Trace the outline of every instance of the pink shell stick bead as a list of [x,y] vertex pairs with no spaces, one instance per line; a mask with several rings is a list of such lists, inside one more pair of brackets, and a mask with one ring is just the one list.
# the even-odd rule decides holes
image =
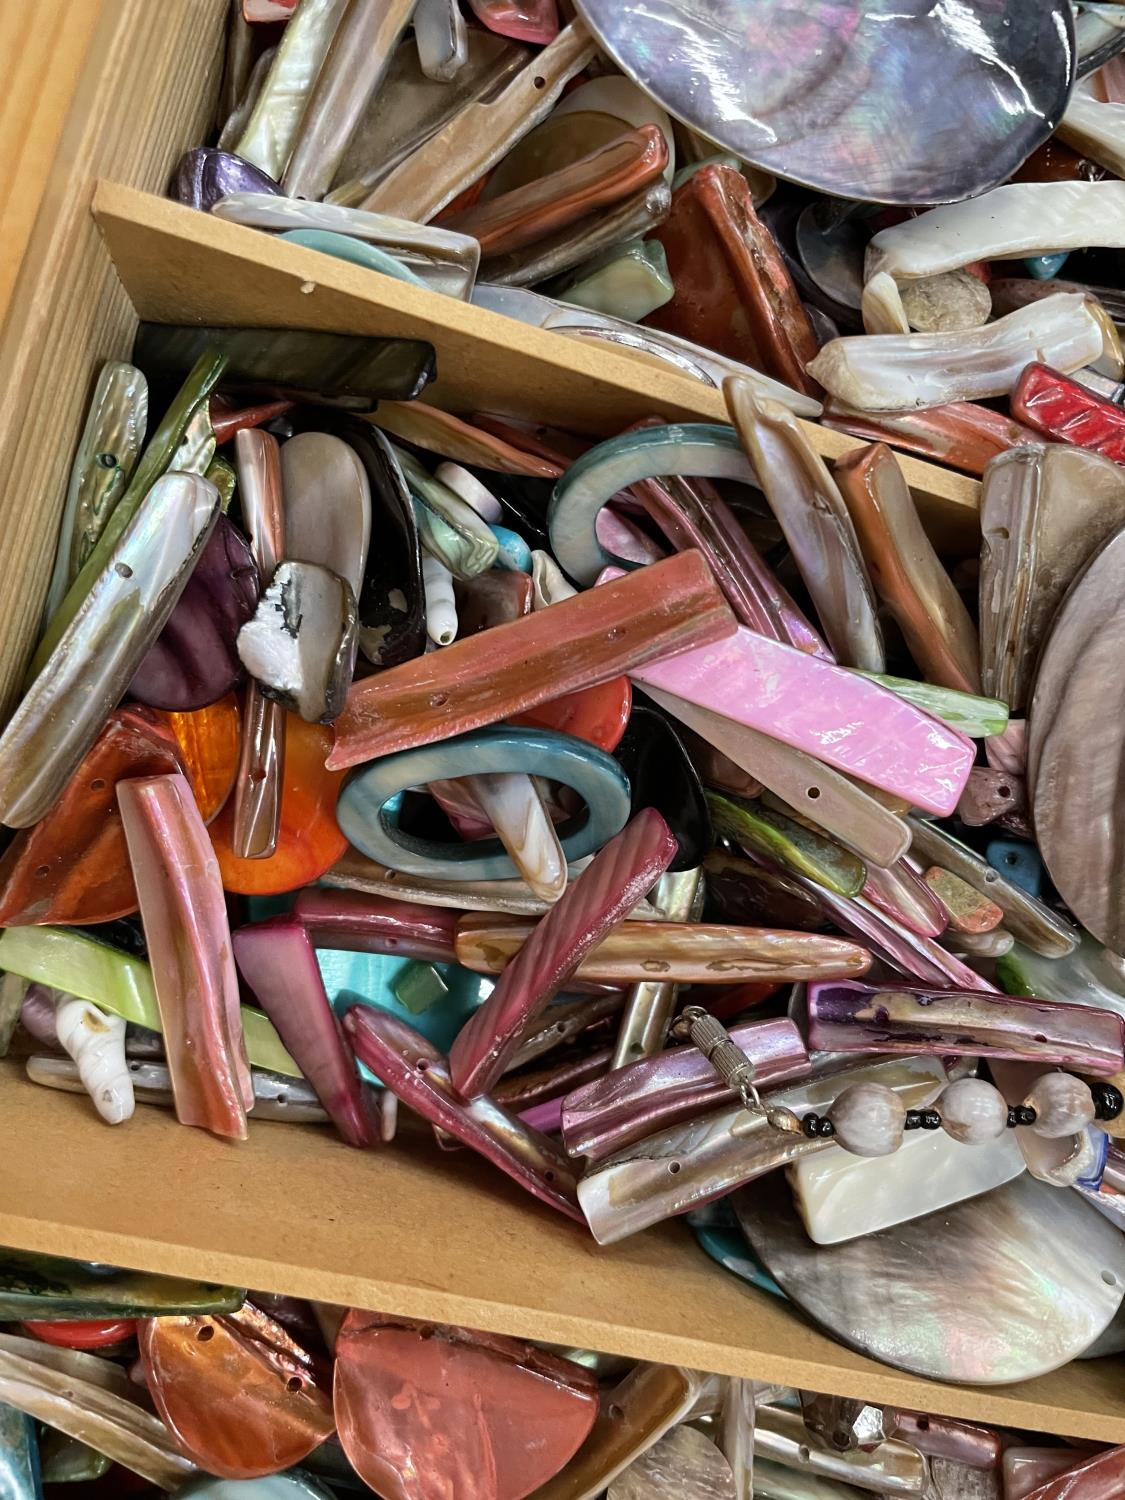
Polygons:
[[[593,1163],[659,1130],[721,1106],[734,1097],[703,1054],[693,1046],[681,1046],[616,1070],[577,1087],[563,1099],[561,1121],[564,1144],[571,1157],[585,1156]],[[731,1029],[731,1037],[755,1065],[755,1083],[760,1086],[802,1077],[809,1071],[808,1055],[799,1030],[790,1019],[749,1022]]]
[[[739,626],[732,636],[628,669],[633,681],[660,689],[758,730],[914,805],[946,817],[955,810],[976,754],[971,741],[868,679]],[[598,580],[618,576],[607,568]]]
[[932,938],[912,930],[862,895],[849,898],[830,891],[799,875],[791,875],[793,880],[816,899],[829,918],[842,930],[868,946],[875,955],[897,971],[934,988],[952,987],[995,993],[996,987]]
[[293,907],[294,915],[304,923],[314,947],[383,954],[444,963],[455,962],[454,937],[459,913],[453,909],[428,907],[405,901],[319,887],[310,887],[300,892]]
[[359,1077],[355,1061],[326,993],[310,935],[300,921],[290,916],[280,916],[243,928],[234,934],[233,941],[238,970],[277,1029],[281,1039],[332,1118],[344,1140],[356,1147],[368,1147],[378,1143],[377,1107],[370,1091]]
[[911,932],[927,938],[938,938],[948,927],[948,915],[938,899],[904,858],[885,868],[871,864],[867,865],[866,880],[862,893],[866,900]]
[[674,859],[679,844],[656,809],[642,810],[606,845],[548,913],[503,972],[488,1000],[468,1019],[450,1050],[450,1070],[457,1089],[467,1098],[485,1092],[495,1084],[518,1047],[521,1037],[573,974],[585,956],[632,910]]
[[583,1217],[577,1205],[577,1183],[572,1165],[553,1143],[486,1094],[467,1101],[459,1097],[450,1078],[447,1060],[430,1042],[394,1016],[370,1006],[355,1005],[345,1013],[344,1026],[358,1056],[405,1105],[433,1125],[474,1150],[546,1204],[581,1222]]
[[[704,555],[739,622],[758,632],[829,661],[833,659],[825,643],[772,572],[717,489],[707,480],[671,476],[640,481],[630,490],[678,551],[696,548]],[[653,418],[637,425],[638,429],[660,424]]]
[[953,1056],[979,1056],[1057,1064],[1097,1074],[1114,1074],[1124,1067],[1125,1023],[1116,1013],[1078,1004],[955,990],[929,990],[886,985],[880,988],[848,981],[811,982],[807,991],[809,1045],[814,1049],[872,1053],[928,1053]]
[[243,1139],[247,1136],[246,1113],[254,1103],[253,1084],[242,1032],[238,986],[220,871],[209,837],[186,779],[178,773],[119,782],[117,797],[138,896],[162,1027],[177,1116],[182,1123],[200,1126],[222,1136]]

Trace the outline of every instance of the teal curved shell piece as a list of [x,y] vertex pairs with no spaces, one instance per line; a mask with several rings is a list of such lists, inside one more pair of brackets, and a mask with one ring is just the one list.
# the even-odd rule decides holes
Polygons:
[[389,276],[412,285],[425,288],[426,283],[399,260],[377,247],[357,238],[332,231],[313,229],[296,229],[281,233],[278,238],[309,248],[315,249],[339,259]]

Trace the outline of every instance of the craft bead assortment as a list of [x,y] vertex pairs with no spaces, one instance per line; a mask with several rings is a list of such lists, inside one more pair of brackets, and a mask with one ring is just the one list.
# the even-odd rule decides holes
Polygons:
[[[1115,1349],[1125,1282],[1125,865],[1117,832],[1125,626],[1125,126],[1125,18],[1096,0],[973,0],[906,18],[875,0],[714,0],[232,0],[224,97],[211,133],[176,164],[168,195],[260,249],[275,235],[311,266],[341,259],[370,289],[503,315],[515,346],[527,324],[702,384],[730,422],[665,420],[666,404],[615,426],[541,419],[534,388],[511,410],[451,401],[431,342],[337,329],[142,322],[131,353],[98,369],[70,470],[38,643],[0,745],[0,1037],[37,1085],[87,1094],[103,1125],[124,1125],[143,1102],[236,1144],[263,1118],[338,1132],[341,1149],[397,1151],[396,1131],[422,1132],[416,1170],[441,1176],[467,1147],[602,1246],[672,1218],[722,1265],[888,1365],[957,1383],[1009,1383]],[[939,1500],[1100,1500],[1124,1474],[1119,1453],[1019,1460],[1009,1438],[823,1397],[801,1397],[651,1365],[615,1371],[599,1412],[598,1361],[489,1335],[197,1289],[159,1308],[159,1287],[79,1266],[58,1273],[76,1291],[0,1340],[0,1398],[13,1497],[64,1477],[108,1484],[108,1461],[184,1495],[311,1496],[360,1483],[390,1498],[830,1496],[858,1488]],[[980,477],[981,546],[936,531],[899,460],[906,453]],[[421,1395],[449,1379],[465,1383],[422,1433]],[[121,1362],[135,1338],[154,1413]],[[490,1396],[478,1431],[465,1413],[474,1382]]]

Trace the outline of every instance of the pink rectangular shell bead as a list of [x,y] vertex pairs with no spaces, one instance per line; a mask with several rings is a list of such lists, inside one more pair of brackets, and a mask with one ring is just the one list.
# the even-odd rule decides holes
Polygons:
[[[954,812],[976,756],[970,740],[869,680],[740,626],[731,636],[629,669],[630,677],[643,686],[649,685],[754,728],[918,807],[945,817]],[[620,576],[619,570],[605,569],[598,583]]]

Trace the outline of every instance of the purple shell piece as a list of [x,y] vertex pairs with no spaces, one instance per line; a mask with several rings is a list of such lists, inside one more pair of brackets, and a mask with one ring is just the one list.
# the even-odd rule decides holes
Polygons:
[[55,1022],[58,996],[57,992],[39,983],[34,983],[29,986],[22,1002],[20,1021],[25,1030],[37,1041],[53,1050],[62,1050],[58,1037]]
[[[596,1162],[664,1128],[734,1102],[735,1097],[700,1050],[691,1045],[672,1049],[608,1073],[571,1091],[562,1102],[562,1134],[568,1154]],[[799,1030],[792,1021],[784,1018],[747,1023],[733,1028],[730,1035],[755,1064],[755,1082],[762,1086],[802,1077],[810,1071],[808,1055]]]
[[241,680],[242,668],[235,645],[239,629],[254,614],[260,594],[260,577],[248,542],[227,518],[221,515],[169,620],[132,679],[130,696],[152,707],[175,711],[190,711],[207,706],[227,694]]
[[197,148],[187,151],[180,160],[169,185],[168,196],[188,206],[207,212],[221,199],[235,192],[249,192],[281,195],[281,187],[257,166],[233,154],[213,148]]
[[450,908],[435,908],[356,892],[309,886],[300,892],[293,907],[294,915],[304,923],[314,947],[406,957],[438,963],[456,963],[454,940],[459,912]]
[[1115,1013],[1080,1004],[956,990],[927,990],[895,985],[874,986],[845,981],[810,982],[807,992],[809,1046],[824,1051],[984,1056],[1057,1065],[1088,1073],[1115,1074],[1125,1066],[1125,1022]]

